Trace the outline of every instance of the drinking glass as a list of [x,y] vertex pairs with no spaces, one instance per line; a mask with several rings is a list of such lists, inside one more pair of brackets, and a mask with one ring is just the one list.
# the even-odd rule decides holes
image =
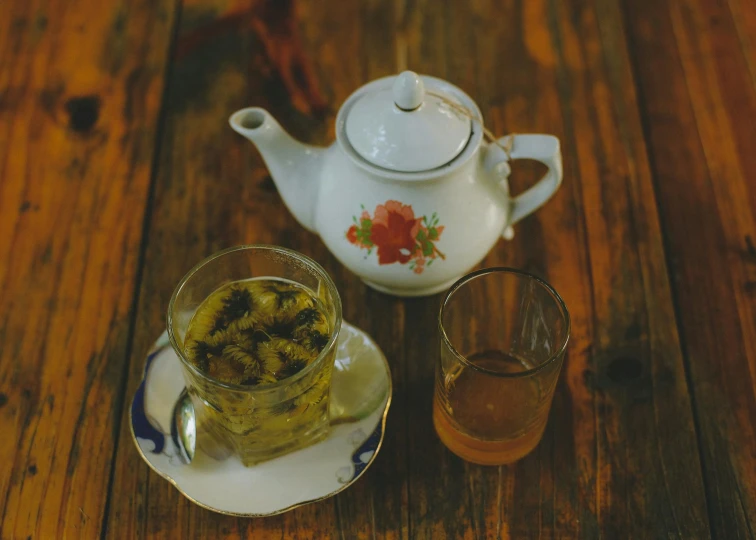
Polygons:
[[[312,444],[324,438],[329,430],[329,395],[338,335],[342,320],[341,301],[334,283],[322,267],[310,258],[294,251],[279,247],[259,245],[249,245],[230,248],[211,256],[198,264],[179,283],[170,301],[167,322],[170,342],[180,360],[188,391],[192,399],[199,428],[211,436],[214,442],[237,454],[246,467],[270,459]],[[298,373],[275,383],[252,387],[220,381],[197,369],[186,356],[184,341],[189,323],[200,304],[217,289],[228,283],[253,278],[285,279],[304,286],[323,304],[331,333],[330,339],[317,358]]]
[[529,453],[541,440],[570,333],[570,318],[564,302],[550,285],[533,275],[509,268],[490,268],[471,273],[455,283],[445,296],[439,313],[440,357],[436,371],[433,411],[434,426],[439,437],[450,450],[465,460],[486,465],[496,465],[514,462]]

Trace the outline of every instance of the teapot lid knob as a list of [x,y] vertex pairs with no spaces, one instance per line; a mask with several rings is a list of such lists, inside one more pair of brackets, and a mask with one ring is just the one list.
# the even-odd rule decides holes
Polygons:
[[423,102],[425,92],[423,80],[414,72],[410,71],[403,71],[395,80],[392,91],[395,105],[399,108],[405,111],[412,111],[418,108]]

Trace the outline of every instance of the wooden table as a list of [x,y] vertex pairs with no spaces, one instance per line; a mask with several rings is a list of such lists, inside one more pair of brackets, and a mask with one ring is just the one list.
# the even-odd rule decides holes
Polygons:
[[[308,1],[138,0],[131,2],[12,0],[0,3],[0,433],[2,538],[266,537],[557,538],[756,538],[756,7],[750,0],[644,0]],[[336,108],[357,86],[407,68],[451,80],[477,99],[493,132],[552,132],[563,140],[564,186],[543,209],[517,226],[513,242],[501,241],[482,264],[516,266],[543,275],[562,293],[572,314],[573,333],[545,436],[536,451],[512,467],[486,468],[463,463],[444,448],[433,432],[430,416],[439,296],[403,301],[369,290],[288,214],[255,148],[228,128],[227,116],[250,103],[269,108],[293,135],[315,144],[333,140]],[[370,332],[388,355],[395,391],[385,444],[375,464],[356,485],[334,498],[268,519],[241,519],[214,514],[194,506],[141,462],[125,421],[147,350],[163,329],[167,302],[177,281],[194,263],[221,248],[240,243],[280,243],[320,260],[339,286],[347,319]],[[539,173],[535,167],[519,166],[514,190],[520,190]]]

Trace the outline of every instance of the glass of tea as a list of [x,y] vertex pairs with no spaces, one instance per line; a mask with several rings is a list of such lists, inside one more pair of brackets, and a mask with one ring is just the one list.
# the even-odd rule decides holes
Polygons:
[[465,460],[484,465],[498,465],[514,462],[529,453],[541,440],[570,333],[570,318],[564,302],[550,285],[533,275],[507,268],[490,268],[471,273],[455,283],[445,296],[439,315],[440,359],[437,365],[433,409],[433,421],[438,436],[450,450]]
[[338,335],[342,319],[341,301],[334,283],[322,267],[306,256],[282,247],[251,245],[231,248],[211,256],[198,264],[181,280],[170,301],[167,320],[170,341],[181,362],[188,391],[192,399],[198,424],[214,441],[237,455],[246,466],[277,457],[324,439],[329,429],[329,395]]

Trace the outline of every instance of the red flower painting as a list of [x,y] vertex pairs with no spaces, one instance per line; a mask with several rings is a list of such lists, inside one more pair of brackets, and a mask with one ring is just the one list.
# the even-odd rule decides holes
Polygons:
[[366,249],[369,256],[376,248],[379,264],[383,265],[396,263],[409,264],[410,269],[419,274],[437,258],[445,259],[445,255],[437,249],[435,242],[439,239],[444,227],[438,225],[438,218],[435,212],[429,219],[425,216],[416,219],[411,205],[405,205],[398,201],[390,200],[382,205],[377,205],[372,217],[364,207],[359,218],[353,217],[354,224],[350,226],[346,233],[347,240],[362,249]]

